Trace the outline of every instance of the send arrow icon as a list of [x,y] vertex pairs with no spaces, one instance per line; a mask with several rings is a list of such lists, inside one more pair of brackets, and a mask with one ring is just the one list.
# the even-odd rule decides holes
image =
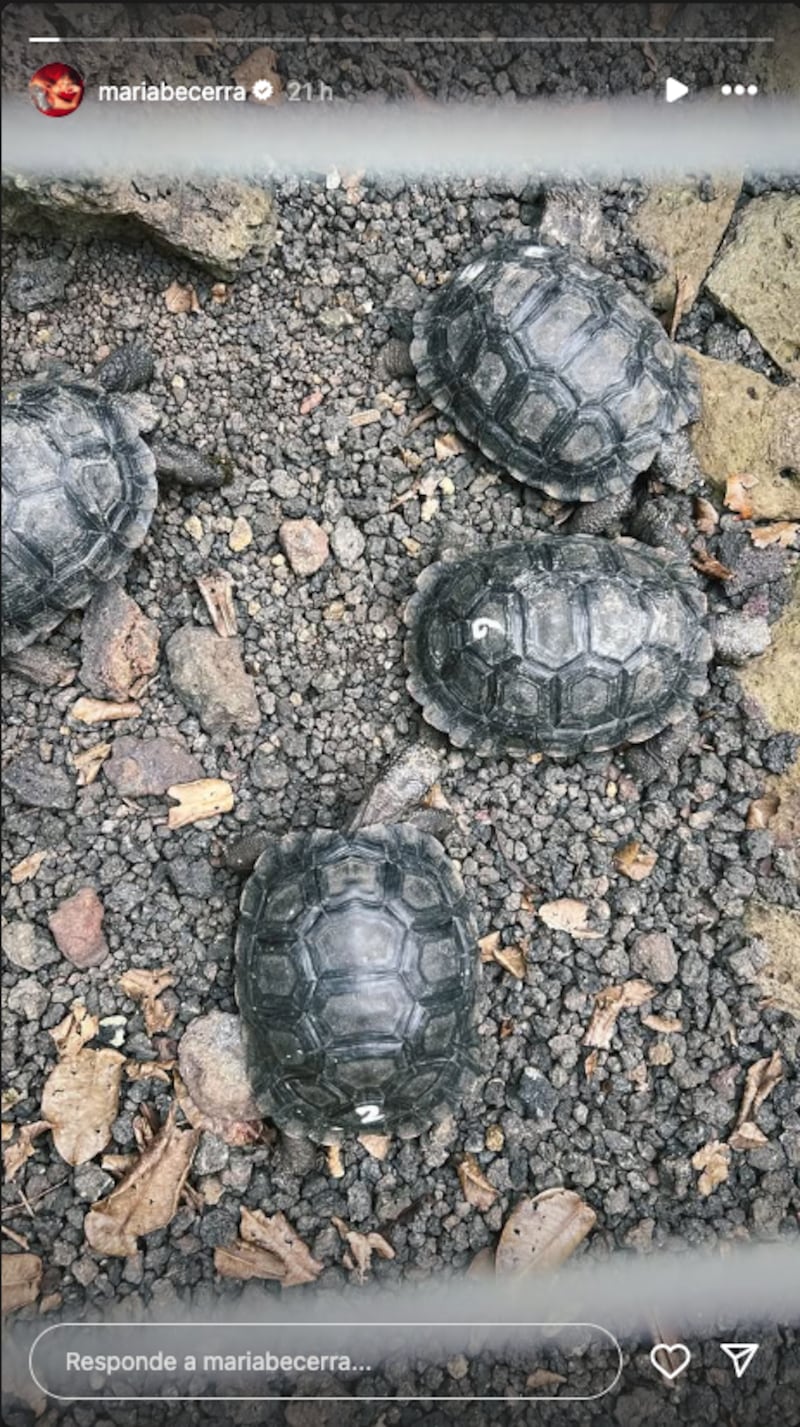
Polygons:
[[760,1344],[728,1343],[721,1343],[720,1348],[731,1359],[737,1379],[741,1379],[758,1350]]

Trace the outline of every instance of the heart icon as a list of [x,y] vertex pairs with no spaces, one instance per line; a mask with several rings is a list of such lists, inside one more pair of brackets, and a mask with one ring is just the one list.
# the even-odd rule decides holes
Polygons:
[[[668,1381],[672,1381],[685,1371],[691,1360],[691,1353],[684,1343],[670,1344],[658,1343],[653,1348],[650,1354],[651,1363],[660,1374]],[[678,1359],[677,1365],[673,1367],[668,1366],[670,1356]],[[667,1365],[660,1361],[658,1356],[663,1354],[667,1359]]]

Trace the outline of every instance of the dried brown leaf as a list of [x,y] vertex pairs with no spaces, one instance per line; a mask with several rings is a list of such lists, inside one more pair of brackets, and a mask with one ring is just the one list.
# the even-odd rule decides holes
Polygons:
[[214,1253],[214,1267],[221,1277],[239,1280],[260,1279],[282,1281],[284,1266],[278,1255],[258,1245],[246,1242],[239,1238],[232,1245],[216,1247]]
[[706,576],[724,581],[731,579],[733,572],[714,557],[706,550],[701,550],[693,557],[692,562],[693,567]]
[[3,1163],[6,1182],[11,1182],[22,1167],[35,1153],[35,1141],[43,1133],[51,1128],[49,1121],[44,1120],[22,1126],[19,1136],[3,1153]]
[[624,1010],[635,1008],[652,998],[655,993],[653,986],[642,980],[633,979],[623,984],[606,988],[595,995],[595,1008],[583,1040],[583,1045],[604,1049],[609,1047],[613,1036],[619,1014]]
[[557,931],[562,931],[577,939],[600,939],[604,933],[593,929],[590,924],[590,908],[587,903],[573,898],[562,898],[538,907],[538,914],[548,927]]
[[369,1273],[373,1253],[384,1259],[392,1259],[396,1256],[394,1249],[381,1235],[374,1231],[366,1234],[350,1230],[344,1221],[335,1217],[331,1220],[344,1242],[348,1245],[349,1255],[345,1257],[345,1264],[354,1272],[359,1283],[363,1283]]
[[73,720],[91,725],[107,722],[137,718],[142,712],[140,704],[132,701],[120,702],[81,697],[73,704],[69,715]]
[[373,408],[352,413],[349,418],[349,424],[354,427],[359,428],[380,421],[381,417],[381,411],[377,408]]
[[768,793],[764,797],[754,800],[749,806],[746,817],[746,826],[747,830],[765,829],[778,811],[781,803],[780,797],[774,793]]
[[314,411],[321,403],[323,399],[323,392],[319,389],[315,389],[306,396],[300,403],[299,411],[301,415],[307,415]]
[[68,1058],[77,1054],[87,1042],[93,1039],[99,1028],[99,1020],[89,1012],[81,1001],[76,1000],[64,1020],[50,1031],[60,1057]]
[[358,1140],[370,1156],[380,1161],[385,1160],[390,1152],[393,1138],[389,1135],[371,1134],[362,1134],[358,1136]]
[[210,294],[213,301],[218,304],[224,304],[228,302],[230,295],[230,290],[227,284],[222,282],[215,282],[210,289]]
[[208,778],[170,786],[167,790],[167,794],[178,802],[179,806],[169,810],[167,826],[173,830],[198,821],[231,811],[234,805],[234,794],[230,783],[222,779]]
[[464,452],[465,448],[464,444],[455,433],[449,433],[434,438],[434,450],[436,457],[439,461],[444,461]]
[[117,1051],[110,1048],[92,1049],[83,1046],[74,1053],[63,1057],[48,1075],[42,1094],[41,1113],[52,1127],[54,1145],[60,1156],[69,1164],[75,1166],[89,1161],[103,1150],[111,1137],[111,1127],[118,1114],[118,1105],[124,1057]]
[[3,1317],[35,1302],[39,1294],[43,1270],[42,1260],[38,1255],[30,1253],[11,1254],[2,1254],[2,1311]]
[[518,1202],[504,1225],[496,1251],[496,1269],[499,1274],[518,1275],[555,1269],[564,1263],[588,1234],[596,1222],[596,1213],[573,1191],[561,1187],[547,1190],[533,1198],[524,1198]]
[[239,1252],[244,1246],[249,1246],[269,1255],[274,1259],[278,1268],[278,1272],[264,1273],[259,1276],[278,1278],[283,1288],[314,1282],[324,1266],[312,1257],[307,1247],[296,1234],[283,1214],[278,1212],[269,1217],[259,1210],[252,1210],[242,1207],[240,1221],[240,1239],[235,1247]]
[[730,1150],[727,1144],[715,1140],[708,1143],[694,1154],[691,1165],[697,1170],[701,1171],[697,1186],[701,1197],[708,1197],[719,1185],[727,1180],[729,1172]]
[[159,1032],[165,1032],[170,1028],[174,1020],[177,1008],[167,1006],[158,999],[166,989],[176,984],[176,977],[167,967],[155,972],[140,968],[130,970],[122,975],[118,983],[124,994],[142,1007],[147,1034],[151,1036]]
[[591,1079],[596,1074],[599,1063],[599,1053],[597,1049],[593,1049],[587,1055],[584,1062],[584,1073],[587,1079]]
[[135,1164],[107,1198],[93,1205],[85,1218],[84,1227],[87,1241],[98,1253],[122,1257],[131,1256],[137,1252],[139,1238],[167,1226],[174,1217],[199,1139],[199,1131],[195,1129],[177,1129],[176,1124],[176,1106],[173,1102],[165,1122],[145,1148]]
[[196,581],[211,618],[215,631],[223,638],[234,637],[238,631],[233,596],[234,581],[228,573],[221,569],[216,569],[205,575],[196,577]]
[[630,879],[638,882],[643,880],[650,875],[658,859],[655,851],[643,849],[640,842],[633,840],[615,853],[613,859],[616,869]]
[[134,1061],[128,1060],[125,1065],[125,1072],[126,1078],[135,1081],[154,1079],[167,1083],[171,1082],[171,1071],[174,1067],[176,1062],[172,1061],[161,1063],[153,1061]]
[[175,314],[189,312],[199,312],[201,308],[195,289],[192,284],[182,284],[174,280],[163,294],[164,303],[168,312]]
[[663,1034],[670,1034],[682,1031],[682,1023],[678,1018],[661,1016],[656,1014],[653,1014],[642,1017],[643,1024],[654,1031]]
[[486,963],[494,961],[495,951],[499,948],[501,936],[500,932],[491,932],[478,940],[478,945],[481,961]]
[[792,545],[798,534],[800,526],[797,522],[781,521],[750,530],[750,537],[753,544],[758,548],[762,548],[776,544],[786,548]]
[[758,483],[758,477],[746,474],[735,474],[728,477],[726,482],[724,500],[725,506],[739,515],[741,519],[752,519],[754,509],[752,499],[749,493]]
[[495,1275],[494,1253],[491,1247],[487,1245],[477,1252],[466,1271],[466,1277],[482,1280]]
[[745,1151],[762,1147],[768,1143],[767,1137],[753,1121],[746,1120],[733,1131],[728,1140],[729,1147],[735,1151]]
[[696,291],[696,285],[691,275],[679,272],[676,276],[676,289],[674,305],[668,329],[670,338],[674,339],[679,324],[686,311],[691,307]]
[[34,851],[15,865],[10,872],[10,878],[12,885],[19,885],[35,878],[48,854],[48,850],[43,851]]
[[91,785],[97,777],[101,767],[112,751],[112,743],[104,742],[95,745],[89,749],[72,754],[72,762],[77,771],[77,784],[81,787]]
[[703,535],[710,535],[714,533],[719,522],[719,514],[715,506],[709,501],[702,497],[696,497],[694,503],[694,517],[697,528]]
[[463,1195],[468,1203],[482,1212],[487,1211],[497,1198],[498,1191],[485,1177],[473,1155],[465,1154],[457,1166],[458,1175]]
[[764,1101],[783,1077],[783,1065],[780,1051],[775,1051],[770,1057],[762,1059],[751,1065],[747,1072],[744,1090],[735,1125],[736,1130],[752,1119]]

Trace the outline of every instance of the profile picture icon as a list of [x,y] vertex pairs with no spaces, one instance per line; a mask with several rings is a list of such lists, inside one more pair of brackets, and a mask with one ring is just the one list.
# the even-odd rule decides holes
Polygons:
[[84,81],[78,71],[71,66],[60,62],[54,62],[41,67],[34,73],[28,85],[31,97],[39,112],[49,117],[64,117],[72,113],[79,107],[84,95]]

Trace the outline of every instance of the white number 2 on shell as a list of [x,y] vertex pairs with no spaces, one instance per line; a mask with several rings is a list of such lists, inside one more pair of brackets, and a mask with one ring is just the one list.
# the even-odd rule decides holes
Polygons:
[[504,633],[504,627],[499,621],[489,618],[483,617],[479,617],[472,622],[472,635],[474,641],[480,641],[486,638],[491,629],[500,633]]
[[355,1113],[359,1118],[362,1124],[376,1123],[383,1120],[384,1116],[380,1106],[375,1104],[363,1104],[355,1107]]

